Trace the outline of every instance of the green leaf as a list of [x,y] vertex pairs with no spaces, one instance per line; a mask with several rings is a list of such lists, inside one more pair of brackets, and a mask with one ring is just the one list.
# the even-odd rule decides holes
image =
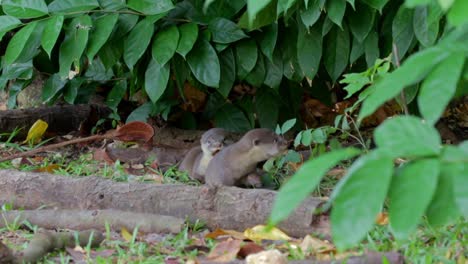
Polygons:
[[[270,25],[276,21],[277,2],[276,0],[274,1],[270,1],[265,8],[264,8],[259,12],[257,14],[254,18],[254,20],[249,23],[249,19],[248,10],[243,14],[239,20],[238,25],[242,28],[246,28],[250,30],[253,30],[258,29],[264,26]],[[244,1],[239,1],[237,2],[241,3]]]
[[369,68],[373,66],[378,58],[380,57],[379,52],[378,34],[374,31],[373,30],[367,37],[364,43],[365,47],[365,53],[366,61],[367,65]]
[[125,8],[126,6],[126,1],[124,0],[98,0],[101,7],[105,10],[112,10],[114,11]]
[[411,8],[422,5],[426,5],[432,2],[431,0],[405,0],[405,5],[410,8]]
[[255,106],[258,119],[261,127],[273,129],[276,125],[278,121],[279,112],[278,103],[278,99],[274,94],[272,89],[264,87],[258,91],[255,97]]
[[322,38],[319,31],[315,27],[312,29],[307,31],[303,26],[299,26],[297,46],[297,54],[298,62],[305,76],[312,80],[316,74],[317,74],[321,58],[322,52]]
[[453,192],[455,203],[460,211],[464,217],[468,217],[468,164],[467,160],[468,154],[468,141],[465,141],[457,147],[448,145],[449,146],[445,146],[442,152],[442,158],[443,166],[445,166],[448,173],[452,176],[453,188]]
[[11,16],[22,19],[27,19],[39,17],[43,16],[48,14],[48,9],[46,4],[44,0],[4,0],[1,5],[4,13]]
[[415,54],[410,57],[396,70],[372,86],[374,88],[374,92],[367,97],[362,106],[359,116],[359,121],[371,114],[382,104],[388,100],[398,95],[403,88],[419,81],[436,65],[450,54],[450,51],[443,47],[434,46],[434,47],[426,49]]
[[173,9],[175,7],[174,6],[171,0],[160,0],[156,1],[148,0],[128,0],[127,4],[130,8],[139,12],[146,15],[155,15],[167,12]]
[[187,61],[192,72],[198,81],[209,87],[219,87],[220,79],[220,65],[218,57],[215,50],[206,40],[200,39],[195,45],[194,47],[187,56]]
[[[20,20],[15,17],[3,15],[4,16],[0,16],[0,33],[4,34],[5,33],[17,27],[22,24]],[[1,37],[0,39],[1,41]]]
[[15,34],[14,35],[8,44],[5,54],[4,60],[4,64],[7,65],[14,63],[19,56],[25,46],[27,42],[37,25],[37,21],[28,24],[20,30]]
[[367,36],[372,29],[374,22],[376,11],[367,5],[360,2],[357,2],[355,11],[352,11],[347,14],[349,18],[349,26],[352,33],[355,38],[361,43],[365,40]]
[[455,1],[456,0],[439,0],[437,1],[444,11],[446,11],[452,6]]
[[457,88],[457,84],[460,78],[465,60],[464,53],[455,53],[448,57],[439,64],[434,69],[426,78],[422,84],[418,98],[418,104],[421,114],[429,124],[434,125],[443,113],[446,107],[454,95]]
[[447,15],[447,19],[449,23],[453,26],[460,26],[465,24],[468,23],[468,18],[467,14],[468,10],[468,1],[464,0],[455,0]]
[[284,184],[280,189],[275,199],[269,221],[269,223],[277,225],[281,221],[287,218],[287,216],[297,208],[297,206],[313,192],[325,174],[342,160],[350,159],[360,153],[359,149],[347,148],[326,153],[314,159],[309,160],[305,162],[293,176],[293,177]]
[[87,49],[87,56],[90,61],[93,61],[94,57],[97,53],[107,41],[119,18],[119,14],[108,14],[100,17],[95,20],[94,24],[94,28],[90,35],[88,48]]
[[381,13],[383,8],[389,0],[361,0],[365,3],[371,7],[375,9],[379,10],[380,14]]
[[454,188],[455,183],[453,179],[457,172],[457,166],[453,166],[453,164],[441,163],[441,172],[435,193],[431,202],[426,212],[427,217],[430,224],[434,226],[440,226],[444,225],[453,221],[460,216],[460,212],[455,201]]
[[49,55],[49,59],[51,55],[51,52],[55,44],[63,26],[64,16],[58,15],[60,16],[53,16],[47,20],[47,23],[42,36],[41,40],[41,44],[45,52]]
[[260,53],[259,52],[257,61],[255,66],[251,72],[245,77],[245,80],[250,84],[255,87],[260,87],[264,81],[266,73],[264,56]]
[[68,83],[63,91],[63,97],[66,102],[70,104],[74,104],[75,101],[78,94],[78,90],[82,85],[85,81],[85,79],[80,77],[78,77],[71,80]]
[[86,46],[88,40],[88,36],[89,32],[92,27],[92,23],[91,18],[87,15],[82,15],[74,18],[71,22],[65,36],[65,40],[61,43],[59,54],[60,74],[63,78],[63,76],[68,76],[69,71],[72,64],[74,61],[77,65],[81,56]]
[[413,26],[415,35],[419,42],[425,47],[432,46],[435,42],[437,38],[439,31],[439,20],[442,12],[440,8],[436,3],[427,7],[418,7],[414,10],[413,21]]
[[225,98],[227,98],[231,90],[235,80],[236,76],[236,72],[235,59],[233,50],[230,48],[219,54],[220,66],[221,73],[220,78],[220,82],[218,92]]
[[385,200],[392,176],[393,170],[393,159],[379,152],[374,151],[356,160],[350,168],[345,176],[334,190],[332,194],[333,206],[331,214],[332,232],[333,240],[338,249],[342,250],[356,245],[367,233],[372,227],[375,222],[376,216],[380,211]]
[[346,25],[344,25],[342,30],[336,27],[335,26],[327,36],[325,46],[324,61],[325,67],[333,82],[335,82],[343,72],[347,65],[348,65],[348,61],[350,52],[350,46],[349,33],[348,29]]
[[393,233],[397,239],[406,239],[416,228],[422,219],[422,217],[429,205],[436,190],[440,168],[440,162],[436,159],[424,159],[410,162],[399,169],[397,175],[393,178],[389,194],[389,199],[390,203],[389,210],[389,215],[390,223]]
[[322,28],[322,36],[324,36],[328,34],[333,27],[334,23],[327,17],[326,17],[323,23]]
[[247,0],[247,5],[248,23],[250,28],[253,24],[253,20],[254,21],[258,13],[264,9],[269,3],[274,1],[272,0]]
[[168,64],[162,66],[157,62],[153,59],[152,59],[145,73],[145,90],[152,102],[157,102],[158,100],[163,94],[166,89],[169,78],[170,68]]
[[215,42],[222,43],[226,44],[234,42],[244,38],[248,37],[235,23],[230,20],[223,18],[216,18],[211,21],[208,27],[212,34],[212,40]]
[[[124,42],[124,60],[131,71],[135,64],[143,54],[146,50],[149,45],[152,35],[153,37],[154,26],[150,19],[146,18],[138,23],[132,30]],[[165,63],[160,63],[160,65],[164,65]]]
[[365,74],[359,73],[352,73],[348,74],[345,74],[343,79],[339,82],[348,84],[343,89],[347,91],[347,95],[345,99],[352,97],[351,96],[359,91],[365,86],[371,83],[370,79]]
[[65,85],[67,83],[67,79],[66,78],[62,78],[59,74],[53,74],[44,84],[44,86],[42,90],[42,100],[47,102],[48,101],[52,99]]
[[306,27],[310,27],[314,25],[318,20],[321,14],[320,1],[321,0],[313,0],[312,5],[308,8],[305,9],[307,10],[302,10],[301,8],[300,13],[301,20]]
[[341,28],[342,28],[342,21],[346,8],[346,0],[334,0],[332,1],[327,1],[326,4],[327,14],[331,21],[337,25]]
[[418,157],[436,155],[440,153],[441,140],[438,131],[429,124],[416,117],[410,116],[400,116],[386,120],[385,122],[375,129],[374,136],[375,142],[378,147],[386,150],[388,154],[394,157]]
[[178,45],[179,39],[179,32],[177,26],[171,26],[156,33],[156,35],[154,38],[152,48],[152,53],[153,59],[161,65],[166,64],[174,55]]
[[263,34],[260,36],[259,45],[262,52],[270,61],[273,61],[273,53],[276,45],[278,33],[278,25],[276,22],[267,26],[262,30]]
[[126,121],[126,123],[128,123],[134,121],[139,121],[146,122],[154,107],[154,104],[150,102],[147,102],[134,110],[128,117]]
[[351,47],[350,60],[350,64],[352,64],[363,55],[365,51],[363,43],[360,43],[359,40],[358,41],[356,37],[353,37],[352,48]]
[[281,134],[283,134],[290,130],[292,128],[293,128],[296,123],[296,118],[288,120],[281,126]]
[[20,63],[24,62],[29,61],[38,55],[40,51],[39,49],[41,44],[41,38],[43,34],[45,26],[46,26],[46,21],[42,20],[33,22],[30,23],[35,23],[37,22],[37,25],[30,36],[29,37],[24,46],[23,49],[17,58],[15,62],[16,63]]
[[277,16],[281,16],[283,14],[287,13],[287,11],[298,1],[296,0],[278,0],[277,5]]
[[398,11],[393,21],[392,28],[392,33],[393,41],[397,48],[399,59],[403,58],[406,53],[407,52],[412,41],[414,36],[413,25],[413,10],[407,8],[403,6],[401,6]]
[[279,50],[275,50],[273,54],[273,59],[272,63],[270,60],[265,60],[266,74],[265,78],[264,83],[271,88],[277,89],[280,85],[282,80],[283,74],[283,63],[281,55]]
[[183,56],[184,58],[193,47],[197,39],[198,35],[198,28],[197,24],[193,23],[186,23],[178,27],[178,29],[180,34],[180,37],[176,52]]
[[98,0],[55,0],[49,4],[48,7],[49,12],[53,13],[64,14],[75,13],[92,10],[100,6],[99,5],[97,1]]
[[250,73],[255,66],[258,58],[257,46],[254,40],[248,39],[237,42],[235,56],[236,54],[237,76],[241,81]]
[[249,121],[244,114],[240,109],[230,104],[225,104],[222,108],[218,109],[215,114],[214,121],[216,127],[224,128],[230,131],[237,132],[244,132],[252,128]]

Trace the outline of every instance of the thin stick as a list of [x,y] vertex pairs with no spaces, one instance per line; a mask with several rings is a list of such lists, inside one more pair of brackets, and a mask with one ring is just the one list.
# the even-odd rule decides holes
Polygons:
[[[404,92],[404,89],[402,89],[402,91],[400,93],[400,97],[403,107],[403,108],[405,115],[409,115],[409,109],[408,111],[406,96]],[[397,68],[401,67],[400,66],[400,62],[398,54],[398,49],[395,43],[394,42],[392,46],[393,48],[393,53],[395,60]]]

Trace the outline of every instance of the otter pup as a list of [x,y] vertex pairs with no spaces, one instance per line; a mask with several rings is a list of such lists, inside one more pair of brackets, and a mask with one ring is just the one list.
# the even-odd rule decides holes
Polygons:
[[255,129],[248,132],[236,143],[222,149],[210,162],[206,171],[205,179],[206,183],[212,186],[233,186],[241,184],[246,181],[249,182],[249,177],[255,173],[257,163],[278,155],[286,151],[287,147],[287,141],[269,129]]
[[219,128],[212,128],[203,134],[200,140],[200,146],[195,147],[190,150],[186,155],[182,161],[179,167],[179,171],[187,171],[190,177],[199,181],[204,182],[205,173],[209,163],[215,154],[221,150],[225,145],[225,139],[227,134],[226,130]]

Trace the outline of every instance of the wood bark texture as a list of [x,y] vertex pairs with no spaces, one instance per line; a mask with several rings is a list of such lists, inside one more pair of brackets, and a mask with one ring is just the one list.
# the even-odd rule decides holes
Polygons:
[[[224,187],[216,189],[210,189],[205,186],[197,187],[182,185],[160,185],[149,183],[120,183],[98,177],[89,177],[73,178],[42,173],[23,172],[11,170],[0,170],[0,203],[13,203],[15,208],[34,209],[44,206],[48,208],[92,210],[99,209],[114,209],[139,213],[146,213],[172,216],[182,218],[187,217],[191,220],[199,219],[205,221],[208,227],[213,229],[218,227],[226,229],[243,230],[256,225],[265,223],[269,215],[276,195],[275,191],[256,189],[244,189],[233,187]],[[312,197],[305,200],[279,227],[291,236],[301,237],[311,232],[319,231],[320,227],[316,226],[316,220],[312,213],[324,200]]]

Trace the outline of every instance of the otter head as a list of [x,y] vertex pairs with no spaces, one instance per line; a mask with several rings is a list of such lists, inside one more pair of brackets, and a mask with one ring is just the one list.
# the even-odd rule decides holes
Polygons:
[[226,144],[225,145],[225,140],[227,133],[227,131],[221,128],[212,128],[204,133],[202,136],[200,141],[203,152],[206,153],[213,155],[220,151]]
[[260,161],[266,160],[284,153],[287,149],[288,145],[287,141],[281,136],[268,129],[255,129],[250,131],[243,137],[249,141],[249,142],[252,159]]

